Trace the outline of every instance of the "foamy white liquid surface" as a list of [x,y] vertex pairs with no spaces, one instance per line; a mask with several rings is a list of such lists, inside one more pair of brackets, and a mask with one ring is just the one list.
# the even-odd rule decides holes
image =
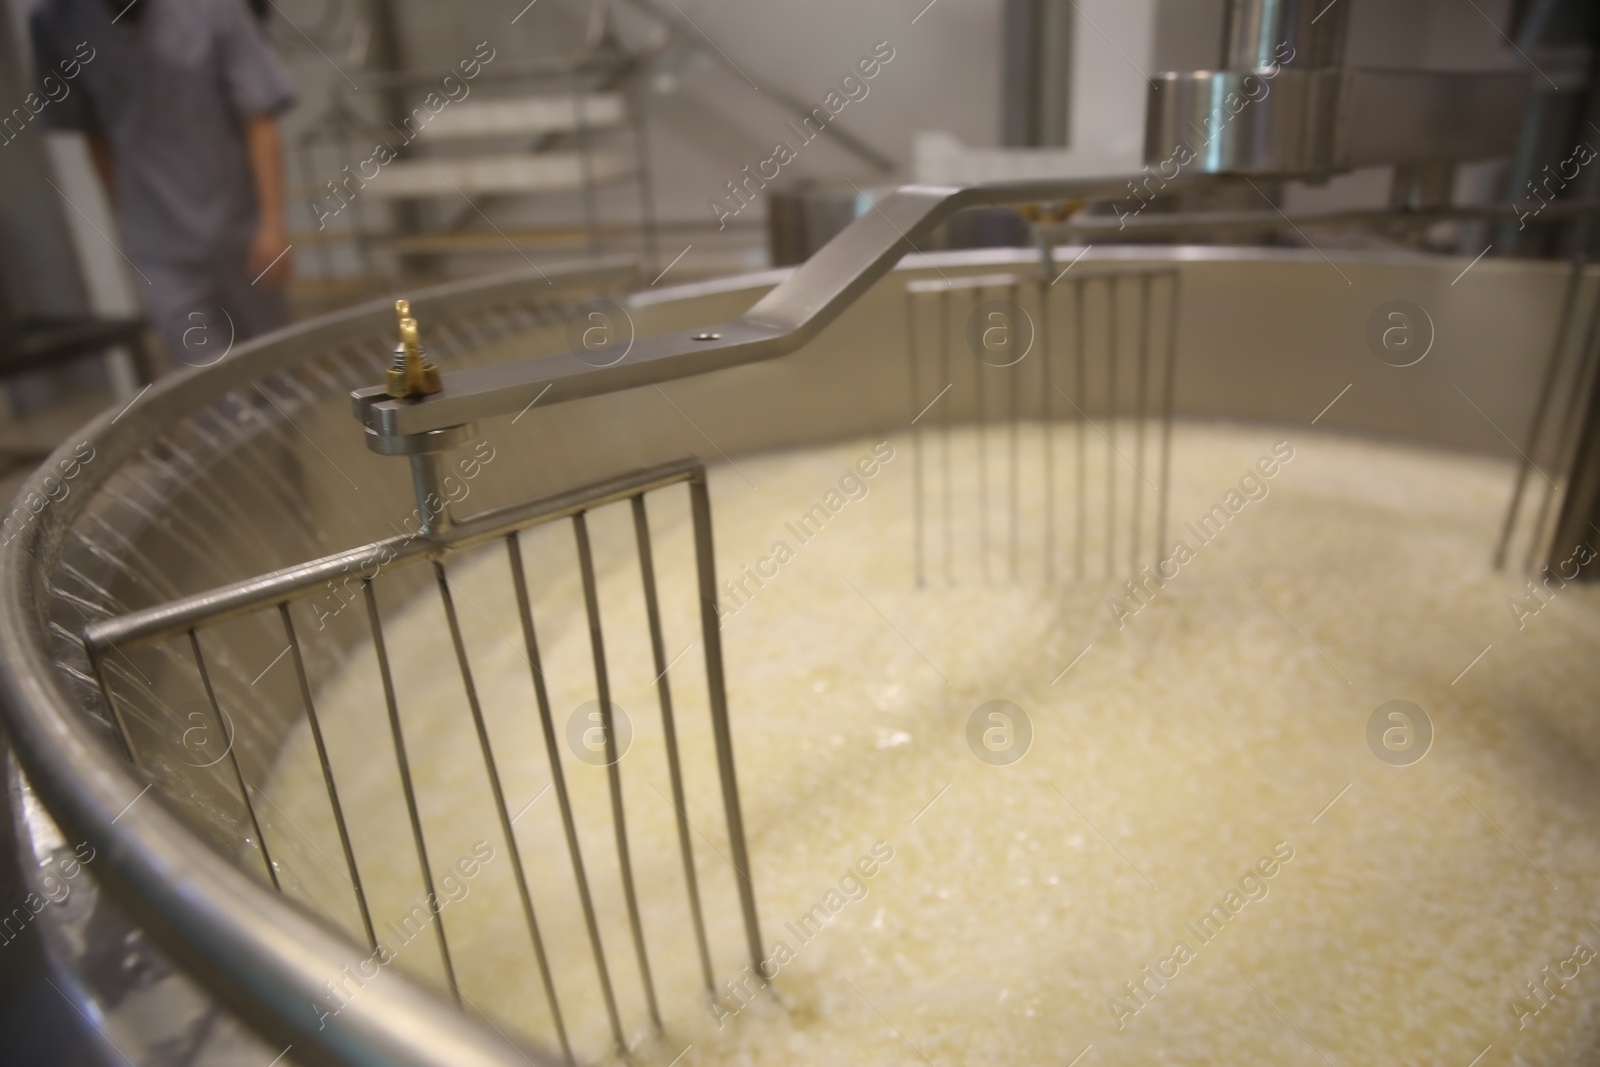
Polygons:
[[[785,541],[794,555],[726,621],[722,632],[741,793],[765,942],[793,950],[774,990],[718,1026],[706,1006],[685,896],[631,515],[624,504],[590,514],[613,699],[630,717],[634,740],[620,764],[646,940],[668,1032],[651,1034],[623,906],[604,769],[577,761],[565,741],[567,721],[596,685],[570,522],[522,538],[550,699],[625,1030],[640,1062],[698,1064],[1066,1064],[1092,1044],[1082,1063],[1469,1064],[1566,1064],[1600,1056],[1600,960],[1588,963],[1523,1030],[1506,1004],[1584,943],[1598,949],[1600,758],[1600,598],[1573,585],[1519,629],[1506,604],[1521,582],[1488,566],[1511,471],[1505,465],[1309,432],[1179,426],[1175,435],[1171,529],[1197,556],[1121,630],[1105,605],[1121,583],[1105,580],[1104,451],[1090,451],[1085,580],[1075,580],[1074,460],[1056,460],[1055,584],[1042,582],[1045,529],[1038,427],[1023,427],[1017,582],[1010,581],[1005,432],[988,434],[990,581],[982,580],[974,434],[952,436],[954,585],[946,582],[938,432],[925,435],[927,587],[915,587],[911,440],[894,438],[895,457],[807,543],[785,527],[821,501],[875,441],[741,459],[710,471],[719,576],[733,578]],[[463,996],[502,1026],[553,1046],[551,1023],[438,596],[400,605],[379,597],[432,864],[440,875],[483,839],[496,853],[442,915]],[[579,1061],[605,1060],[611,1045],[548,768],[503,544],[451,561],[449,577],[568,1027]],[[400,969],[430,984],[443,982],[433,930],[405,944],[385,926],[424,898],[370,645],[317,698],[373,916]],[[695,854],[718,982],[737,978],[746,960],[709,724],[686,489],[652,494],[650,517],[677,717]],[[302,727],[279,757],[263,818],[288,890],[363,938],[314,750]],[[1429,755],[1407,768],[1383,764],[1366,745],[1368,716],[1396,697],[1422,706],[1437,732]],[[990,767],[967,748],[968,715],[993,698],[1025,708],[1036,736],[1020,763]],[[1286,436],[1295,456],[1209,545],[1184,530]],[[1294,855],[1208,944],[1187,930],[1281,841]],[[810,941],[790,931],[881,840],[894,855]],[[1183,941],[1195,956],[1141,1005],[1123,990]],[[1126,570],[1135,472],[1117,460],[1117,571]],[[1153,492],[1143,486],[1143,555],[1152,556]],[[1110,997],[1140,1009],[1118,1028]]]

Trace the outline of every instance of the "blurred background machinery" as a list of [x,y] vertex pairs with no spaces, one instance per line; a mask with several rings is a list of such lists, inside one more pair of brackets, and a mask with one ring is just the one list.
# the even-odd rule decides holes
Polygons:
[[[1190,206],[1284,211],[1521,205],[1582,198],[1591,178],[1551,180],[1590,121],[1593,18],[1588,6],[1563,0],[1520,0],[1466,10],[1442,0],[1316,4],[1085,0],[995,0],[950,11],[863,13],[842,2],[795,15],[763,10],[705,12],[653,0],[541,3],[507,14],[476,3],[445,9],[406,0],[285,0],[267,9],[266,28],[294,77],[301,103],[285,118],[298,310],[326,310],[394,287],[606,252],[635,252],[661,268],[691,245],[674,278],[797,262],[885,189],[899,183],[1156,174],[1182,138],[1200,139],[1205,113],[1237,90],[1249,118],[1222,124],[1190,170],[1252,174],[1270,204],[1241,184]],[[109,314],[136,308],[81,146],[73,137],[44,137],[27,111],[5,128],[8,290],[14,315],[53,314],[62,300]],[[1564,220],[1541,211],[1526,219],[1460,222],[1407,238],[1370,222],[1338,239],[1370,244],[1386,238],[1474,254],[1493,238],[1492,256],[1558,254]],[[28,89],[22,0],[13,0],[0,45],[9,56],[6,92],[19,103]],[[1015,221],[958,219],[935,245],[1017,244]],[[1153,215],[1186,207],[1159,197],[1118,238],[1152,233]],[[870,80],[852,72],[880,41],[888,58]],[[1248,230],[1238,220],[1222,240],[1302,240]],[[794,159],[769,167],[777,141],[793,142]],[[394,151],[393,162],[371,163],[379,144]]]

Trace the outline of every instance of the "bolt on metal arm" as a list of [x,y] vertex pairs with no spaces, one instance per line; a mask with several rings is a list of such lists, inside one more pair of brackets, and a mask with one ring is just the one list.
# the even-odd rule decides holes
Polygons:
[[[475,425],[467,422],[402,436],[380,436],[368,431],[368,447],[381,454],[408,456],[410,463],[414,494],[417,500],[423,536],[433,538],[446,531],[454,524],[449,499],[442,489],[438,458],[440,453],[464,443],[476,436]],[[408,300],[399,298],[395,305],[399,337],[383,389],[370,391],[394,403],[409,404],[442,393],[443,383],[438,368],[427,355]]]
[[395,346],[394,358],[387,372],[387,395],[392,398],[407,399],[438,393],[442,386],[437,367],[426,354],[421,343],[418,324],[411,314],[409,300],[399,298],[395,305],[398,319],[399,343]]

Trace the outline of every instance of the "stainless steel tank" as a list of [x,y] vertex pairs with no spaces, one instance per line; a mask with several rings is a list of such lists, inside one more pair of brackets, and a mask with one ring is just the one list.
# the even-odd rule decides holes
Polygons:
[[[129,766],[80,637],[89,624],[391,536],[390,520],[417,507],[405,462],[370,451],[350,410],[350,391],[380,383],[392,340],[392,304],[383,300],[299,325],[239,347],[216,365],[175,375],[71,437],[22,490],[0,554],[0,692],[17,755],[7,786],[18,799],[35,889],[70,856],[80,860],[68,895],[38,916],[69,992],[109,1044],[135,1062],[475,1065],[558,1062],[401,976],[380,973],[330,1028],[308,1009],[327,979],[360,958],[363,947],[266,884],[232,780],[186,737],[195,723],[174,693],[178,668],[156,657],[117,665],[124,676],[143,671],[143,773]],[[1053,250],[1075,272],[1153,268],[1176,275],[1174,416],[1306,426],[1348,391],[1341,432],[1465,453],[1515,458],[1559,323],[1567,267],[1547,262],[1484,260],[1462,279],[1466,261],[1407,254],[1143,247]],[[626,368],[634,379],[479,426],[513,461],[486,467],[472,490],[485,507],[552,495],[692,453],[711,460],[874,433],[905,433],[911,421],[904,318],[907,284],[1008,274],[1038,285],[1039,256],[1023,249],[908,256],[884,276],[829,293],[841,312],[789,355],[680,370],[667,359]],[[665,338],[736,320],[793,273],[785,270],[631,294],[626,270],[607,265],[548,276],[533,272],[408,294],[443,370],[485,367],[531,356],[569,357],[573,311],[594,295],[611,293],[641,338]],[[210,635],[209,658],[237,693],[231,745],[246,778],[259,779],[298,718],[298,707],[252,694],[250,679],[283,650],[278,634],[248,620]],[[1432,356],[1401,369],[1368,344],[1373,317],[1398,298],[1423,311]],[[304,663],[313,688],[365,632],[338,619]],[[972,420],[974,397],[951,394],[950,417]],[[887,231],[880,240],[886,270],[904,247]],[[834,246],[833,270],[849,267],[849,243]],[[1579,283],[1584,307],[1597,290],[1592,273]],[[650,383],[676,377],[669,404]],[[1104,401],[1089,401],[1080,417],[1103,414]],[[804,326],[814,307],[774,331]]]

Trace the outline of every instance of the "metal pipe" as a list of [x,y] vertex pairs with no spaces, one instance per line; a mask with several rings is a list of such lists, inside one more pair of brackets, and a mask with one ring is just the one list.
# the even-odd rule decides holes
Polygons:
[[[1558,472],[1564,474],[1575,471],[1578,457],[1588,441],[1592,441],[1595,429],[1585,418],[1585,404],[1593,389],[1597,370],[1600,366],[1600,297],[1597,297],[1585,340],[1578,352],[1567,403],[1553,441]],[[1547,527],[1565,517],[1573,520],[1568,525],[1586,538],[1587,532],[1579,525],[1587,516],[1573,516],[1573,485],[1563,487],[1561,504],[1556,504],[1557,484],[1547,477],[1528,550],[1525,569],[1533,572],[1536,560],[1542,555],[1556,552],[1559,563],[1560,542],[1547,542]],[[1584,495],[1593,494],[1593,485],[1582,485]]]
[[1524,447],[1518,450],[1519,460],[1511,498],[1507,508],[1493,558],[1493,565],[1496,570],[1503,570],[1533,463],[1531,459],[1543,434],[1558,372],[1565,362],[1564,356],[1575,319],[1576,298],[1586,266],[1584,250],[1580,247],[1572,258],[1557,331],[1553,339],[1542,377],[1539,393],[1524,442]]
[[572,516],[582,510],[626,499],[634,494],[686,481],[703,468],[697,459],[688,458],[629,473],[594,486],[486,512],[456,524],[436,540],[400,535],[150,608],[87,624],[82,638],[91,649],[102,653],[113,646],[135,648],[181,633],[200,621],[215,625],[306,592],[333,578],[372,569],[374,578],[382,568],[432,552],[464,550],[501,537],[510,529],[532,527]]
[[690,481],[691,510],[693,522],[708,693],[719,774],[730,846],[751,963],[760,979],[770,979],[764,968],[764,953],[760,933],[734,762],[717,607],[717,594],[709,496],[704,474]]
[[535,912],[520,851],[472,672],[444,564],[436,560],[433,565],[438,590],[445,615],[501,831],[510,859],[519,897],[559,1044],[569,1064],[575,1063],[539,924]]
[[282,887],[250,795],[249,787],[243,775],[234,740],[233,732],[229,731],[227,721],[218,702],[195,630],[190,628],[188,635],[195,665],[220,736],[227,741],[227,756],[270,881],[275,890],[282,892]]
[[348,878],[354,892],[363,928],[369,947],[376,953],[378,944],[368,902],[359,871],[342,805],[339,798],[331,763],[318,717],[300,645],[293,626],[289,604],[279,604],[281,621],[292,652],[292,659],[304,708],[348,870]]
[[[1266,211],[1230,212],[1215,211],[1117,216],[1082,215],[1063,222],[1039,224],[1036,228],[1040,243],[1077,243],[1090,238],[1092,244],[1117,238],[1143,238],[1205,230],[1221,234],[1382,225],[1408,229],[1422,229],[1444,221],[1518,220],[1519,216],[1515,206],[1487,205],[1449,205],[1432,207],[1382,208],[1291,214]],[[1555,202],[1549,204],[1540,211],[1540,221],[1556,221],[1600,215],[1600,201]]]
[[677,832],[689,903],[704,980],[708,994],[715,996],[715,983],[696,875],[670,685],[667,675],[671,665],[666,658],[646,503],[643,494],[632,497],[632,508],[651,643],[652,655],[662,719],[672,801],[676,816]]
[[557,740],[535,632],[518,535],[514,532],[506,535],[508,554],[544,743],[588,936],[615,1046],[618,1051],[627,1048],[604,951],[569,794],[557,747]]
[[917,588],[925,587],[924,554],[924,490],[922,440],[921,430],[917,425],[920,398],[916,336],[915,296],[909,289],[906,294],[906,339],[910,396],[913,468],[914,577]]
[[1171,277],[1170,307],[1168,315],[1166,362],[1162,408],[1161,470],[1156,531],[1156,546],[1158,561],[1166,543],[1166,533],[1168,525],[1172,443],[1172,426],[1174,414],[1174,393],[1176,358],[1176,339],[1180,300],[1180,279],[1176,272]]
[[[1086,415],[1079,409],[1076,424],[1076,445],[1075,578],[1081,582],[1085,577],[1087,514],[1086,500],[1087,462]],[[1086,396],[1086,339],[1084,303],[1085,278],[1081,277],[1074,279],[1074,391],[1080,399]]]
[[1117,327],[1119,283],[1114,279],[1108,279],[1106,283],[1107,295],[1107,407],[1106,420],[1108,428],[1106,458],[1106,578],[1115,577],[1116,482],[1116,462],[1119,452],[1116,446],[1117,421],[1118,333]]
[[398,772],[404,797],[420,874],[430,911],[446,980],[458,1007],[462,1002],[435,886],[399,714],[397,698],[372,581],[365,578],[362,583],[370,631],[380,675]]
[[614,717],[598,598],[596,575],[584,511],[580,511],[571,518],[578,553],[595,676],[596,688],[604,736],[603,741],[615,841],[627,912],[649,1016],[658,1034],[663,1029],[643,934],[626,826]]
[[[1009,423],[1008,508],[1009,512],[1008,547],[1009,580],[1014,584],[1018,579],[1020,490],[1019,485],[1019,383],[1020,382],[1019,358],[1006,367],[1008,382]],[[1007,352],[1008,360],[1017,340],[1017,324],[1014,314],[1022,310],[1018,301],[1019,291],[1014,280],[1007,290],[1009,307],[1013,320],[1008,327],[1010,334]],[[1030,336],[1029,344],[1035,343]]]
[[1135,424],[1137,435],[1133,465],[1138,479],[1130,479],[1133,493],[1132,516],[1132,543],[1129,571],[1136,574],[1141,558],[1142,509],[1146,432],[1146,408],[1148,365],[1150,291],[1151,279],[1147,275],[1141,281],[1136,399],[1136,419]]
[[[973,358],[975,397],[975,423],[978,460],[977,469],[979,485],[978,508],[979,530],[979,551],[983,581],[986,585],[990,580],[989,519],[987,436],[987,418],[984,373],[989,364],[975,353],[969,353]],[[971,292],[971,315],[975,314],[981,302],[981,288],[973,288]]]
[[[954,585],[953,522],[951,472],[952,453],[950,437],[953,415],[953,404],[945,404],[941,417],[942,509],[943,529],[942,549],[946,585]],[[936,332],[941,379],[945,381],[947,387],[953,387],[949,346],[949,287],[939,292]]]
[[1048,584],[1055,581],[1055,552],[1054,453],[1051,428],[1052,420],[1052,334],[1051,327],[1053,292],[1051,282],[1044,276],[1037,281],[1040,312],[1040,383],[1042,416],[1044,486],[1043,490],[1045,517],[1043,554],[1044,558],[1044,581]]
[[1343,64],[1349,12],[1353,4],[1349,0],[1229,0],[1226,11],[1221,66],[1225,70],[1251,70],[1275,66],[1336,67]]

